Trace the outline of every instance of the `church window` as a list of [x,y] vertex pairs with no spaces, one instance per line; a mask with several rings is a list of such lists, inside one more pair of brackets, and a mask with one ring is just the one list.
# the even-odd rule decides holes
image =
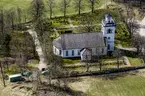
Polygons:
[[74,50],[72,50],[72,56],[74,56]]
[[109,43],[107,49],[110,50],[110,45]]
[[78,55],[80,55],[80,50],[78,50]]
[[112,33],[112,30],[110,29],[109,28],[107,33]]
[[59,50],[59,54],[60,56],[62,52],[60,51],[62,50]]
[[66,56],[68,56],[68,51],[66,51]]

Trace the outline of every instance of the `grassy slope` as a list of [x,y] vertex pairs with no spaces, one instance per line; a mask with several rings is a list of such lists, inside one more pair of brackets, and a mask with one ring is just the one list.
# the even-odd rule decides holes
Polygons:
[[97,81],[93,83],[92,82],[92,86],[91,90],[90,88],[88,92],[89,96],[145,96],[145,79],[144,77],[136,76],[126,76],[128,77],[121,78],[114,80],[106,80],[108,81],[104,80]]
[[[4,9],[8,9],[15,8],[19,7],[25,10],[28,9],[32,0],[0,0],[0,8],[3,7]],[[55,4],[54,10],[53,8],[55,14],[52,14],[55,16],[62,15],[61,9],[60,5],[61,7],[62,5],[60,1],[62,0],[54,0]],[[74,4],[75,6],[74,0],[71,0],[70,4],[67,10],[68,14],[75,14],[76,12],[77,11],[73,8],[75,7]],[[84,8],[83,9],[84,12],[89,11],[90,11],[89,4],[87,1],[88,0],[84,0],[83,3]],[[96,9],[97,8],[102,6],[106,0],[98,0],[98,3],[95,4]],[[48,8],[47,3],[48,5],[47,0],[42,0],[45,2],[46,8],[46,12],[48,13]],[[50,14],[46,14],[48,15]]]
[[129,60],[132,66],[139,66],[144,65],[144,63],[142,59],[136,57],[134,58],[132,57],[128,57]]
[[29,7],[30,3],[31,0],[0,0],[0,7],[5,8],[3,9],[8,9],[15,8],[19,7],[23,9],[27,9]]
[[82,91],[88,95],[86,96],[145,96],[145,77],[134,75],[135,76],[129,75],[125,76],[121,74],[119,76],[117,73],[117,76],[112,76],[112,80],[111,78],[105,79],[105,77],[85,77],[80,79],[80,81],[72,83],[71,86],[74,90],[77,90]]
[[80,59],[73,60],[71,59],[63,59],[63,63],[66,64],[76,64],[80,62]]

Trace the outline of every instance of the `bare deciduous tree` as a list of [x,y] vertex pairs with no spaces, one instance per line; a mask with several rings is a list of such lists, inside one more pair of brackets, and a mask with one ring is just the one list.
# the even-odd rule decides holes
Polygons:
[[135,34],[133,37],[132,41],[133,45],[137,50],[137,54],[141,54],[142,51],[145,44],[145,38],[139,35],[140,34]]
[[128,29],[129,35],[130,33],[130,37],[131,39],[136,32],[137,34],[137,32],[139,28],[139,26],[135,18],[135,14],[133,8],[131,6],[132,3],[128,3],[130,4],[126,5],[126,9],[125,22]]
[[[7,23],[5,23],[9,26],[8,27],[11,27],[9,28],[13,30],[12,31],[14,30],[15,26],[16,14],[14,10],[15,9],[10,9],[12,10],[9,10],[7,14],[7,18],[5,19],[7,19]],[[11,25],[9,25],[9,24],[10,24]]]
[[4,28],[5,24],[4,23],[4,13],[2,8],[0,11],[0,38],[1,36],[0,41],[0,49],[2,49],[2,47],[4,40],[5,35]]
[[17,10],[17,20],[18,24],[17,25],[19,26],[17,26],[19,29],[23,27],[21,26],[22,20],[22,12],[21,8],[18,7]]
[[2,8],[0,11],[0,29],[1,35],[3,38],[4,32],[4,13]]
[[10,48],[9,43],[10,45],[11,38],[10,34],[6,34],[4,38],[3,45],[3,52],[5,57],[6,55],[6,57],[10,56]]
[[145,45],[144,43],[141,54],[140,55],[140,56],[143,60],[145,63]]
[[122,54],[121,50],[117,49],[113,52],[113,56],[116,57],[117,61],[117,66],[118,70],[120,66],[120,62],[119,61],[122,56]]
[[92,13],[94,13],[94,9],[96,1],[97,0],[89,0],[91,9],[92,11]]
[[80,28],[82,32],[95,32],[96,28],[95,30],[95,23],[94,25],[95,18],[91,15],[85,15],[87,16],[80,17],[80,27],[82,28]]
[[51,19],[52,17],[54,5],[54,0],[48,0],[48,4],[50,17]]
[[40,87],[42,87],[40,85],[42,84],[40,76],[40,72],[39,69],[36,69],[33,74],[36,75],[33,77],[37,80],[33,80],[33,85],[32,92],[33,90],[33,95],[36,94],[34,95],[38,96]]
[[66,17],[67,9],[69,6],[71,0],[62,0],[60,3],[61,7],[62,8],[60,8],[63,13],[63,16]]
[[97,48],[96,51],[97,62],[99,63],[99,68],[101,72],[102,70],[102,65],[103,63],[102,54],[99,49],[101,48]]
[[[86,72],[89,72],[90,65],[89,67],[90,60],[87,60],[85,61],[86,65]],[[89,57],[90,56],[86,55],[86,59],[89,59]]]
[[2,65],[2,61],[0,61],[0,72],[2,76],[3,84],[5,88],[6,86],[5,81],[3,68]]
[[34,20],[36,20],[42,16],[44,11],[44,4],[42,0],[33,0],[31,3],[31,7],[30,11],[31,9],[31,13],[32,15]]
[[75,7],[76,11],[78,11],[79,16],[81,14],[81,10],[83,10],[83,4],[82,6],[83,2],[82,1],[84,0],[75,0]]

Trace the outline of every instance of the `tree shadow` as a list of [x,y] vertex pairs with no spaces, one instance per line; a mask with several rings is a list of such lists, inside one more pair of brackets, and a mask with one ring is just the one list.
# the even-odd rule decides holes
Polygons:
[[83,79],[76,77],[72,77],[74,78],[69,78],[66,80],[70,83],[77,82],[81,82],[82,80]]
[[132,71],[130,72],[125,72],[117,73],[107,74],[99,76],[100,77],[104,80],[113,80],[118,79],[122,77],[129,76],[127,75],[131,75],[134,76],[132,75],[137,75],[138,71]]
[[[84,92],[80,91],[74,90],[67,86],[66,87],[62,87],[54,85],[44,85],[46,86],[42,88],[38,91],[42,92],[40,91],[45,91],[45,93],[50,92],[52,92],[56,94],[57,93],[61,93],[65,94],[65,96],[69,95],[70,96],[87,96]],[[58,94],[58,96],[59,96],[59,95]]]

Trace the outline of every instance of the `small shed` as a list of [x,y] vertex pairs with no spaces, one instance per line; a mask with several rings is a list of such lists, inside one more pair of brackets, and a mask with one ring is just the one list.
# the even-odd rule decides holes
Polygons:
[[13,74],[15,75],[10,75],[9,77],[9,81],[12,82],[22,81],[22,75],[20,74]]
[[92,50],[88,48],[85,48],[81,50],[81,60],[84,61],[91,61],[92,59]]

